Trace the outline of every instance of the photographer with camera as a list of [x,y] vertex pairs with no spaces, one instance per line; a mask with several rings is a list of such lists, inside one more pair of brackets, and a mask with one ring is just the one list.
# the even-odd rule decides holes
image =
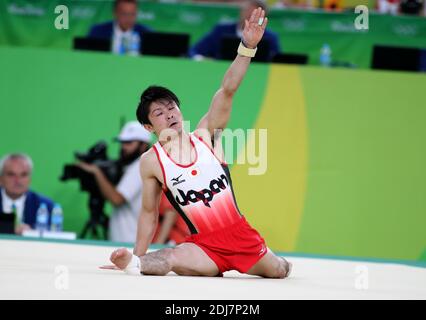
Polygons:
[[98,165],[80,162],[76,165],[83,170],[93,175],[103,197],[111,203],[114,207],[109,223],[109,239],[112,241],[134,243],[136,237],[137,221],[142,202],[142,183],[139,172],[139,159],[142,154],[149,149],[151,141],[151,134],[146,130],[136,121],[126,123],[117,138],[121,145],[120,157],[119,161],[123,168],[123,174],[116,187],[113,185]]

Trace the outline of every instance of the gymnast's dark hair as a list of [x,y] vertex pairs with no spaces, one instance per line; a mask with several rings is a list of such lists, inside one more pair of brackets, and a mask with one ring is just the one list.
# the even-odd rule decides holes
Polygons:
[[180,109],[180,102],[176,95],[170,90],[164,87],[158,86],[150,86],[141,94],[140,101],[137,108],[136,113],[137,120],[142,124],[151,124],[148,118],[148,115],[150,111],[150,107],[152,103],[160,100],[164,100],[168,102],[175,102]]

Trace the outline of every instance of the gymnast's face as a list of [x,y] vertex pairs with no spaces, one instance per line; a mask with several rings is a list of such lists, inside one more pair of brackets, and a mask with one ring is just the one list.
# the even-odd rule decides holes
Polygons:
[[162,136],[172,136],[181,133],[183,128],[182,121],[183,120],[181,111],[174,101],[161,100],[151,103],[149,114],[148,117],[152,125],[145,125],[145,128],[151,132],[153,132],[161,139]]
[[31,170],[29,164],[23,159],[18,158],[14,159],[11,159],[6,162],[4,166],[3,174],[0,176],[0,180],[5,191],[10,198],[14,199],[18,198],[28,191],[31,180]]

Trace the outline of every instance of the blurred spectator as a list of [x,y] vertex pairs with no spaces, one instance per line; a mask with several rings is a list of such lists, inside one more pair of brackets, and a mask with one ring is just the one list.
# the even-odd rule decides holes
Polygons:
[[217,3],[221,3],[232,4],[242,2],[245,0],[192,0],[192,2],[204,2]]
[[99,167],[95,165],[81,162],[77,165],[84,170],[94,175],[95,179],[104,198],[110,202],[114,208],[110,219],[109,230],[109,239],[112,241],[135,243],[136,237],[137,223],[142,203],[142,183],[140,173],[139,159],[142,153],[149,149],[152,137],[150,133],[145,129],[136,121],[131,121],[126,124],[121,131],[117,139],[121,143],[120,162],[123,167],[124,172],[117,186],[112,185]]
[[377,5],[377,10],[381,13],[386,14],[397,15],[399,10],[400,0],[378,0]]
[[93,26],[89,32],[88,37],[106,40],[111,40],[112,46],[112,52],[120,54],[123,47],[123,43],[128,43],[133,40],[133,36],[138,37],[139,44],[140,43],[144,33],[151,31],[149,27],[140,24],[136,24],[138,9],[136,0],[115,0],[114,2],[113,9],[115,20]]
[[274,4],[274,8],[293,8],[308,9],[318,7],[320,1],[316,0],[279,0]]
[[424,0],[401,0],[400,3],[399,8],[400,13],[404,14],[413,15],[421,15],[422,13],[422,9],[424,4]]
[[152,243],[159,244],[167,244],[172,245],[179,244],[185,241],[185,238],[191,234],[185,222],[184,221],[175,210],[168,200],[163,192],[160,202],[159,209],[159,221],[156,232],[153,239]]
[[50,223],[50,215],[54,204],[52,200],[34,192],[29,189],[33,167],[33,163],[30,157],[24,154],[16,153],[5,155],[0,161],[0,179],[1,183],[0,194],[0,210],[4,213],[16,213],[15,234],[21,234],[26,230],[35,229],[36,221],[36,214],[39,207],[42,203],[46,204],[49,212],[49,225]]
[[324,0],[324,10],[327,11],[342,11],[343,9],[343,0]]
[[[261,7],[267,12],[267,7],[265,2],[258,0],[245,0],[240,12],[240,18],[238,23],[217,24],[213,30],[205,36],[190,49],[190,56],[194,58],[201,58],[205,57],[219,59],[221,52],[221,41],[224,36],[235,36],[242,37],[242,28],[246,19],[249,19],[251,13],[255,8]],[[262,40],[268,42],[269,46],[269,57],[272,59],[276,54],[280,52],[279,41],[277,34],[271,31],[267,27]]]

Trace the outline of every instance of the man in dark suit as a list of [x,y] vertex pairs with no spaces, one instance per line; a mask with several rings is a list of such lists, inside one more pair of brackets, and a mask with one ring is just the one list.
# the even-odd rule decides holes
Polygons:
[[115,20],[93,26],[89,32],[88,37],[93,38],[106,40],[110,40],[112,44],[112,51],[116,53],[122,53],[122,44],[134,35],[138,37],[139,44],[141,41],[144,33],[151,31],[147,26],[136,24],[138,10],[136,0],[115,0],[113,7],[114,16]]
[[[193,58],[202,58],[204,57],[217,59],[221,59],[221,42],[224,36],[236,36],[241,37],[245,22],[250,16],[254,9],[260,7],[267,12],[267,7],[264,1],[258,0],[247,0],[243,5],[240,14],[240,19],[238,23],[217,24],[212,31],[205,36],[190,49],[189,55]],[[267,42],[269,47],[268,60],[271,60],[280,50],[279,40],[277,34],[267,29],[263,36],[263,41]]]
[[31,158],[24,154],[10,154],[3,157],[0,162],[0,211],[4,213],[10,213],[14,212],[17,216],[15,227],[15,234],[21,234],[26,230],[35,228],[36,222],[36,214],[39,207],[43,203],[47,206],[49,213],[49,218],[48,222],[50,226],[50,216],[54,204],[52,200],[48,198],[29,190],[29,186],[31,181],[31,176],[33,164]]

